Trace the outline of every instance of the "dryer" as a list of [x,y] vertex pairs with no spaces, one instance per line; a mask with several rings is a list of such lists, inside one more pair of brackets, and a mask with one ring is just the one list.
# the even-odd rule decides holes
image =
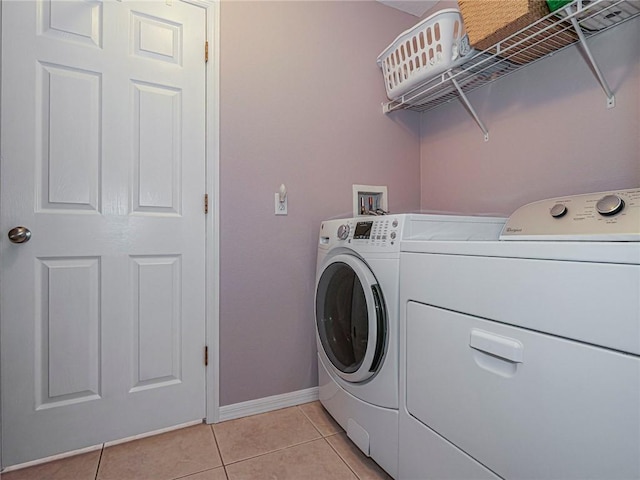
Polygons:
[[436,242],[402,241],[400,257],[400,350],[399,475],[401,479],[506,478],[566,479],[603,478],[640,478],[640,188],[543,200],[520,208],[509,218],[498,242]]
[[370,456],[393,477],[397,477],[398,447],[398,340],[399,249],[401,239],[418,238],[426,240],[464,240],[497,238],[506,219],[487,217],[466,217],[450,215],[404,214],[373,217],[363,217],[325,221],[321,224],[318,248],[315,303],[320,401],[346,432],[348,436],[366,455]]

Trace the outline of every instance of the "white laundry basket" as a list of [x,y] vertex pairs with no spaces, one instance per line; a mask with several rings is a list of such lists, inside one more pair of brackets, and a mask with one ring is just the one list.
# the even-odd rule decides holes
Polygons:
[[416,86],[421,82],[439,74],[463,62],[466,57],[470,57],[471,49],[465,32],[461,15],[458,9],[443,9],[423,20],[413,27],[399,35],[378,57],[377,63],[382,68],[387,95],[392,100],[398,98]]

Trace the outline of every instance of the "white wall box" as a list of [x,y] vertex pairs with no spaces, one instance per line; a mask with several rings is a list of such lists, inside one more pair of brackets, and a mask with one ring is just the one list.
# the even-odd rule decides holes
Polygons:
[[387,186],[353,185],[353,216],[374,215],[388,213],[388,201]]

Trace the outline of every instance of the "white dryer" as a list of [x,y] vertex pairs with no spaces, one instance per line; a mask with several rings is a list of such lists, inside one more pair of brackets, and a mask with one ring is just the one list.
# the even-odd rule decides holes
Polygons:
[[511,479],[621,479],[640,478],[640,189],[548,199],[519,208],[509,219],[498,242],[401,242],[400,344],[400,479],[506,478]]
[[398,312],[400,239],[413,238],[451,240],[489,239],[497,238],[505,220],[486,217],[467,217],[443,215],[404,214],[325,221],[321,224],[318,249],[315,304],[320,400],[328,411],[344,429],[351,440],[366,454],[370,456],[393,477],[397,477],[398,453]]

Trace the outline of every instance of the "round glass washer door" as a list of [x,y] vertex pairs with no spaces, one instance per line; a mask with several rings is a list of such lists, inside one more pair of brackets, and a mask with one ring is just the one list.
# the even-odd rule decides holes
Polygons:
[[374,275],[364,262],[352,255],[342,254],[331,258],[324,266],[317,282],[315,306],[317,334],[324,354],[332,364],[334,372],[345,380],[355,383],[364,381],[376,374],[382,363],[386,347],[387,327],[387,314],[381,290]]

